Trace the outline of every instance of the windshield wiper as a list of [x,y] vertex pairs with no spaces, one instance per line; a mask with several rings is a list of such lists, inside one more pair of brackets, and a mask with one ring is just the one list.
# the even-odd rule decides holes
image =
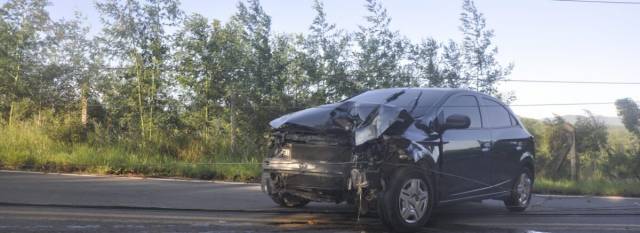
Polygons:
[[403,91],[400,91],[396,93],[395,93],[387,98],[385,103],[388,103],[392,101],[397,99],[397,98],[405,93],[405,90],[401,90]]
[[423,93],[421,90],[413,105],[410,111],[410,113],[414,113],[413,112],[416,108],[418,105],[418,103]]

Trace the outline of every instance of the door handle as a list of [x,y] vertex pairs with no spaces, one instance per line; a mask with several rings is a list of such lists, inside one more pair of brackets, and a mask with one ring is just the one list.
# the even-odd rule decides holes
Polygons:
[[491,148],[491,141],[479,141],[482,153],[483,152],[488,152]]

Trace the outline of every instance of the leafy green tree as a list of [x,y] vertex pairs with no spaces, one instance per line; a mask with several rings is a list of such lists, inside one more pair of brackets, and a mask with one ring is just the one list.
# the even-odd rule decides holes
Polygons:
[[603,158],[605,151],[609,149],[608,140],[608,131],[607,127],[603,121],[599,120],[589,111],[585,111],[588,116],[579,116],[574,124],[575,128],[576,146],[576,152],[578,155],[580,166],[587,169],[581,169],[583,174],[593,177],[597,174],[598,164]]
[[210,25],[208,20],[203,15],[195,14],[189,17],[184,23],[183,27],[177,36],[176,47],[177,51],[175,57],[179,68],[179,74],[178,81],[184,89],[182,100],[187,103],[188,114],[192,116],[198,116],[193,119],[192,123],[197,128],[203,129],[205,138],[207,134],[212,115],[213,116],[221,112],[215,108],[219,107],[224,95],[224,91],[226,82],[223,78],[222,62],[224,58],[222,54],[224,45],[223,36],[223,29],[219,21],[214,21]]
[[271,43],[271,17],[266,14],[258,0],[249,0],[246,5],[244,2],[239,2],[237,7],[239,11],[233,17],[231,23],[239,27],[241,34],[239,45],[242,52],[242,56],[238,64],[236,65],[239,70],[237,79],[233,84],[228,97],[228,104],[231,114],[230,122],[232,123],[235,132],[240,122],[245,122],[249,124],[249,129],[254,129],[258,132],[264,132],[267,127],[265,123],[271,118],[273,110],[277,110],[281,107],[276,103],[284,90],[279,90],[275,89],[273,84],[279,82],[275,78],[273,58]]
[[618,111],[618,116],[622,117],[622,121],[626,129],[632,133],[640,138],[640,109],[637,104],[633,99],[629,98],[620,99],[615,102],[616,107]]
[[434,39],[430,38],[430,39],[423,40],[419,43],[413,46],[410,57],[415,78],[421,86],[432,87],[444,87],[448,84],[443,73],[443,69],[440,64],[439,52],[440,48],[440,44]]
[[462,53],[459,44],[452,40],[449,40],[448,43],[442,45],[443,50],[442,54],[441,69],[442,78],[444,79],[444,87],[459,88],[470,88],[470,80],[463,78],[463,68]]
[[379,88],[405,86],[417,86],[417,80],[413,79],[401,62],[406,59],[408,46],[408,41],[404,38],[396,31],[392,31],[389,27],[391,20],[387,13],[387,11],[378,0],[367,0],[366,8],[370,14],[365,17],[367,24],[359,26],[359,30],[355,34],[355,40],[357,47],[354,53],[355,64],[355,69],[354,74],[359,90],[366,90]]
[[120,118],[125,120],[121,126],[125,129],[137,129],[144,140],[152,135],[159,122],[168,119],[169,115],[162,113],[166,109],[164,105],[169,98],[169,89],[170,85],[169,72],[165,72],[168,68],[168,59],[171,54],[170,45],[172,36],[165,31],[167,27],[179,24],[182,14],[177,1],[173,0],[147,0],[143,1],[133,0],[120,1],[116,0],[107,0],[96,3],[97,8],[101,15],[101,19],[104,25],[101,40],[105,50],[113,57],[111,65],[125,66],[129,68],[115,74],[115,79],[111,83],[118,90],[108,90],[105,100],[118,107]]
[[0,90],[2,90],[0,105],[0,109],[5,110],[8,125],[11,126],[15,119],[16,108],[19,101],[32,102],[39,102],[44,99],[34,99],[41,89],[47,87],[36,76],[46,73],[46,66],[41,62],[46,60],[46,51],[50,42],[49,38],[50,34],[49,26],[51,22],[48,13],[45,8],[49,3],[45,0],[12,0],[3,4],[0,10],[0,29],[2,29],[0,45],[2,55],[0,59]]
[[[55,36],[57,43],[55,55],[60,71],[60,76],[55,83],[60,87],[56,92],[58,96],[56,102],[58,109],[66,107],[68,111],[74,111],[78,110],[77,121],[81,123],[83,128],[86,130],[90,116],[89,113],[89,99],[91,98],[92,86],[91,80],[99,76],[101,63],[102,62],[100,51],[94,42],[86,36],[90,28],[82,23],[86,20],[78,11],[72,20],[64,20],[55,23]],[[48,97],[55,97],[55,95]]]
[[[234,127],[240,122],[247,123],[245,130],[255,132],[258,136],[268,131],[268,121],[284,113],[303,108],[299,103],[295,102],[290,94],[289,81],[301,74],[301,69],[295,65],[295,57],[297,53],[293,44],[293,38],[286,35],[272,35],[271,30],[271,18],[263,9],[258,0],[248,0],[246,5],[243,1],[238,4],[238,11],[229,23],[239,27],[242,36],[238,42],[241,53],[241,59],[234,67],[240,68],[235,74],[237,78],[229,89],[228,104],[232,118],[231,122]],[[256,140],[262,140],[261,136]]]
[[512,65],[505,67],[501,66],[495,57],[498,53],[498,49],[491,40],[494,38],[494,31],[487,28],[486,20],[483,14],[479,12],[472,0],[464,0],[460,19],[462,24],[459,28],[463,35],[461,50],[463,65],[462,77],[469,80],[471,84],[477,91],[491,95],[500,97],[504,100],[510,100],[513,96],[505,96],[497,91],[497,82],[504,79],[511,73]]
[[545,120],[545,125],[547,126],[548,134],[546,143],[548,146],[550,160],[544,169],[551,173],[550,176],[557,178],[568,176],[566,169],[561,169],[567,167],[565,162],[568,158],[566,156],[571,149],[573,140],[571,140],[574,136],[574,128],[565,119],[560,116],[556,116],[552,119]]
[[603,121],[599,120],[589,111],[585,111],[588,116],[579,116],[574,124],[576,132],[576,149],[578,153],[597,152],[607,147],[608,136],[607,127]]
[[322,2],[319,0],[314,0],[313,9],[317,12],[313,22],[309,28],[310,32],[302,41],[302,51],[303,61],[301,65],[308,77],[302,80],[301,86],[295,88],[308,94],[311,89],[310,104],[322,104],[328,102],[334,102],[356,94],[354,84],[348,73],[349,66],[350,40],[350,36],[343,31],[336,29],[336,25],[328,22],[326,16]]

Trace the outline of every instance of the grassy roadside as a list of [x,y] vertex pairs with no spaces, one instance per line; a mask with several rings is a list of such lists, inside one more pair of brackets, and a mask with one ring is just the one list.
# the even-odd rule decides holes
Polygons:
[[258,180],[260,173],[260,166],[258,161],[246,161],[246,164],[242,163],[221,161],[213,161],[198,163],[194,163],[179,161],[168,159],[132,159],[136,158],[130,155],[110,154],[111,153],[101,154],[99,152],[91,155],[98,158],[95,160],[91,160],[80,163],[73,162],[73,160],[82,160],[77,158],[78,153],[68,154],[58,154],[37,159],[31,158],[19,159],[8,162],[2,158],[6,156],[0,156],[0,169],[49,172],[72,173],[81,173],[107,175],[141,176],[150,177],[178,177],[210,180],[243,181],[253,182]]
[[562,180],[556,181],[544,178],[537,178],[534,185],[534,190],[536,193],[547,194],[576,195],[610,196],[640,197],[640,181],[628,180],[613,181],[603,180],[587,180],[575,182],[568,180]]
[[234,181],[256,181],[260,174],[260,160],[255,158],[244,158],[235,156],[210,156],[193,159],[182,159],[178,156],[161,153],[162,149],[141,149],[121,144],[62,143],[45,134],[35,127],[23,126],[18,126],[11,128],[0,128],[0,169],[52,172],[127,175],[158,177],[181,177],[203,179],[212,179]]

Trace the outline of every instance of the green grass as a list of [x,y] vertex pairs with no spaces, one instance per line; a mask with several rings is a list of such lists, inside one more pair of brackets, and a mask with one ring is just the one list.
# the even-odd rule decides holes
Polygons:
[[[87,143],[62,143],[51,138],[41,130],[30,126],[21,125],[12,127],[0,127],[0,168],[4,169],[55,172],[69,172],[103,174],[152,176],[157,177],[179,177],[241,181],[256,181],[260,174],[260,160],[253,158],[241,158],[229,156],[202,156],[196,159],[182,160],[178,156],[163,154],[152,149],[148,150],[133,149],[129,146],[119,145],[91,145]],[[215,164],[217,163],[247,163],[245,164]]]
[[608,181],[610,180],[587,180],[575,182],[568,180],[560,180],[556,181],[544,178],[537,178],[534,187],[534,191],[538,193],[551,194],[576,195],[612,196],[619,196],[640,197],[640,181],[634,180]]

